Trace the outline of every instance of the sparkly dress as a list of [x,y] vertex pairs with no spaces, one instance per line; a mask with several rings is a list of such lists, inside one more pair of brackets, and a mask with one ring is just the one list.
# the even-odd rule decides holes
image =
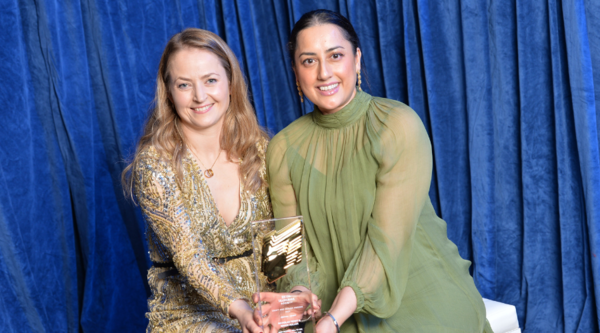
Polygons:
[[[147,224],[147,239],[151,261],[156,264],[148,270],[148,280],[152,293],[148,300],[149,312],[145,315],[149,320],[148,332],[240,332],[239,323],[228,316],[230,303],[238,299],[251,300],[251,295],[255,292],[254,265],[251,255],[219,264],[212,259],[237,256],[251,250],[250,222],[273,217],[266,186],[252,195],[240,185],[241,205],[237,216],[228,228],[219,212],[200,168],[188,150],[182,161],[183,179],[181,186],[177,184],[174,171],[169,160],[161,158],[152,146],[141,152],[141,158],[134,171],[134,190]],[[164,273],[174,269],[167,267],[170,262],[177,269],[173,275],[164,277]],[[264,158],[265,141],[258,146]],[[261,174],[264,180],[265,169],[263,164]]]

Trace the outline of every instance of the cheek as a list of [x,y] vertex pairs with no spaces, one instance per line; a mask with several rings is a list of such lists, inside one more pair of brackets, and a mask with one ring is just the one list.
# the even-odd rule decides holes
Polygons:
[[228,104],[229,102],[229,95],[230,93],[228,84],[224,84],[220,86],[219,87],[217,94],[219,102],[223,103],[224,104]]
[[179,91],[175,91],[171,93],[172,102],[174,105],[178,113],[182,108],[185,108],[189,103],[189,96],[185,92]]
[[350,59],[345,59],[345,61],[341,62],[339,68],[339,70],[340,76],[344,77],[347,80],[354,80],[355,72],[355,65],[353,61],[347,61]]
[[297,79],[300,85],[303,86],[311,85],[316,79],[317,74],[315,70],[316,66],[312,66],[314,67],[301,67],[296,71],[297,75]]

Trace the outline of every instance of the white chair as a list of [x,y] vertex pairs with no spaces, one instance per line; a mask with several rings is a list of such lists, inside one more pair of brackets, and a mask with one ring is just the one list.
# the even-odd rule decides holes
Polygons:
[[494,333],[520,333],[521,331],[519,325],[515,306],[491,300],[483,298],[486,310],[486,316]]

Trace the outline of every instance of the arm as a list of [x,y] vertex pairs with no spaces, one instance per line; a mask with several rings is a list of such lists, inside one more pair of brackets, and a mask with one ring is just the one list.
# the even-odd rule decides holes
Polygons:
[[351,312],[364,312],[380,318],[387,318],[396,313],[400,305],[407,283],[414,232],[423,207],[428,199],[432,168],[431,148],[428,136],[418,116],[406,106],[395,110],[377,110],[379,117],[367,131],[373,146],[373,155],[380,165],[376,175],[377,187],[373,211],[368,223],[366,236],[361,248],[353,257],[342,281],[339,292],[330,311],[336,318],[340,325],[350,316]]

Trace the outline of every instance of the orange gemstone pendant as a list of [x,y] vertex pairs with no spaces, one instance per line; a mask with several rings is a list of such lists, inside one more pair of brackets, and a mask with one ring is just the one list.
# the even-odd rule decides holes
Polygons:
[[212,169],[208,169],[204,171],[204,174],[206,178],[210,178],[214,176],[214,171],[213,173]]

